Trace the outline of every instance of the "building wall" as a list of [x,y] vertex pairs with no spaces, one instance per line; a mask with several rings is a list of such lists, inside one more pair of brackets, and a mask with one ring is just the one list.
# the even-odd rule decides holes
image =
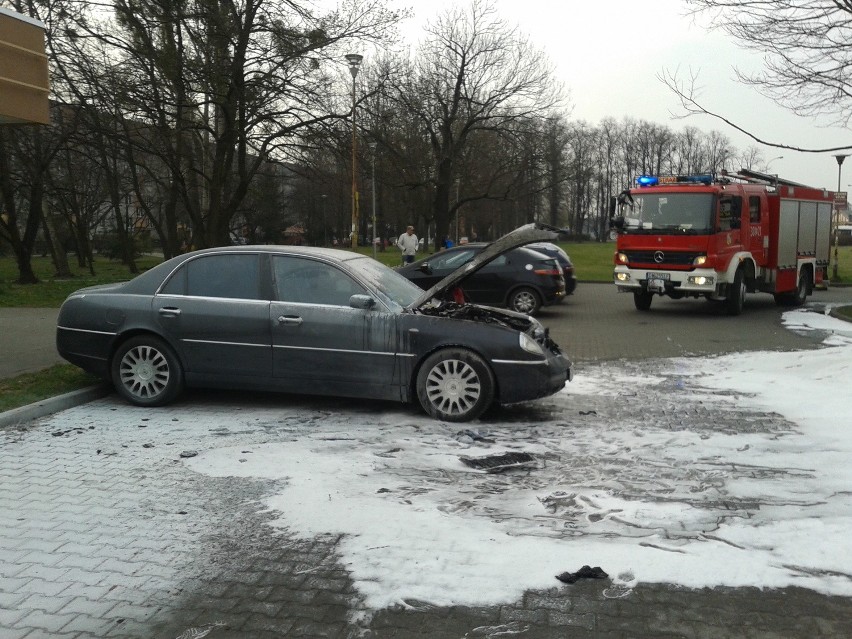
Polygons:
[[6,9],[0,8],[0,124],[49,124],[49,86],[48,65],[44,42],[44,28],[42,23]]

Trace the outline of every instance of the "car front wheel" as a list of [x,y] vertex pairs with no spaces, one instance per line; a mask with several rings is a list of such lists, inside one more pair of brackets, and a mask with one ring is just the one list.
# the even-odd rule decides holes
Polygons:
[[462,349],[447,349],[437,352],[427,358],[418,372],[416,384],[417,395],[424,410],[434,418],[447,421],[458,422],[474,419],[480,415],[490,406],[494,399],[494,380],[492,372],[484,360],[475,353]]
[[116,391],[129,402],[141,406],[160,406],[172,401],[181,391],[183,384],[183,375],[181,367],[171,348],[162,340],[153,336],[136,336],[123,343],[118,349],[113,357],[111,369],[112,379]]

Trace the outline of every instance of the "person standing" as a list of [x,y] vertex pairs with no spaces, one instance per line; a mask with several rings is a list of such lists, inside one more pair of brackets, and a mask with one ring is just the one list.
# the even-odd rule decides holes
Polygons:
[[407,228],[405,233],[401,234],[397,241],[397,246],[402,250],[402,264],[405,265],[413,262],[415,258],[418,246],[418,239],[414,232],[414,227],[409,225]]

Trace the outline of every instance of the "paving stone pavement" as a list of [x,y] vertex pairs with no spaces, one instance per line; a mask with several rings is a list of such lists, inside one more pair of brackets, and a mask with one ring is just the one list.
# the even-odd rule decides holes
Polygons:
[[[274,487],[265,482],[207,477],[187,470],[179,454],[223,446],[247,446],[294,437],[322,426],[324,416],[344,410],[354,414],[399,415],[428,427],[432,424],[412,408],[334,400],[194,393],[173,407],[150,412],[130,407],[113,397],[0,432],[0,639],[82,638],[119,637],[132,638],[403,637],[653,638],[733,637],[775,638],[852,637],[852,600],[797,588],[770,590],[723,588],[693,590],[662,585],[641,585],[627,593],[613,592],[603,580],[528,592],[512,604],[488,607],[438,607],[414,601],[375,613],[366,610],[338,550],[341,538],[326,534],[308,541],[268,527],[274,516],[257,505]],[[561,308],[544,310],[542,319],[579,362],[578,374],[590,361],[749,349],[814,347],[821,336],[797,336],[780,327],[773,305],[765,300],[751,300],[749,314],[737,319],[738,332],[729,339],[731,318],[717,317],[703,305],[660,302],[651,315],[634,313],[628,300],[600,286],[585,286]],[[578,410],[615,420],[644,410],[652,420],[675,429],[687,427],[664,387],[654,393],[626,398],[584,396]],[[690,415],[688,428],[783,429],[777,415],[713,411]],[[553,399],[507,410],[497,421],[548,419]],[[814,300],[846,300],[849,289],[816,294]],[[103,412],[134,420],[131,428],[117,428]],[[230,428],[209,427],[222,413],[234,416]]]
[[[486,607],[438,607],[417,600],[377,612],[368,611],[340,557],[338,535],[322,535],[308,541],[269,526],[274,514],[263,511],[259,502],[275,488],[274,482],[210,477],[189,471],[181,456],[205,449],[286,441],[321,429],[330,413],[407,420],[426,430],[436,425],[414,409],[387,404],[278,396],[192,393],[174,405],[153,411],[130,407],[113,396],[0,433],[0,638],[13,639],[122,637],[127,638],[214,639],[302,637],[497,638],[746,638],[850,637],[852,600],[797,588],[774,590],[722,588],[692,590],[663,585],[641,585],[628,592],[613,590],[606,579],[527,592],[511,604]],[[790,427],[778,415],[706,407],[686,417],[678,412],[671,385],[662,385],[641,396],[580,396],[570,410],[587,415],[595,429],[643,410],[648,420],[674,430],[683,428],[773,431]],[[551,418],[565,400],[552,398],[502,411],[491,418],[496,428],[510,429]],[[222,415],[229,415],[226,427],[219,425]],[[636,371],[654,366],[646,361]]]

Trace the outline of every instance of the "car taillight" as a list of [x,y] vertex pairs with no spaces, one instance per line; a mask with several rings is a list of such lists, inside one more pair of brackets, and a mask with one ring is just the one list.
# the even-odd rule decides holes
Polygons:
[[535,269],[534,272],[535,274],[544,276],[549,275],[553,276],[558,275],[562,275],[562,271],[559,269],[554,269]]

